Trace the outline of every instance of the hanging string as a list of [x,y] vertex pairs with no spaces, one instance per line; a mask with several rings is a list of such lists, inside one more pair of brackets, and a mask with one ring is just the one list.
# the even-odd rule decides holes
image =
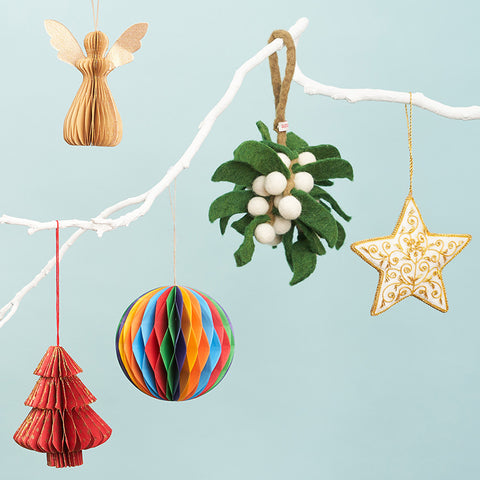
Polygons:
[[59,331],[59,324],[60,320],[59,311],[59,267],[60,260],[59,255],[59,222],[57,219],[56,224],[56,328],[57,346],[61,345],[60,344]]
[[285,113],[289,90],[294,74],[296,63],[296,52],[294,40],[289,32],[285,30],[274,30],[269,39],[269,43],[278,38],[282,39],[287,50],[286,67],[283,81],[282,81],[279,67],[278,56],[276,52],[269,56],[269,63],[271,75],[271,81],[274,95],[276,116],[274,122],[274,130],[278,133],[277,140],[278,144],[286,145],[286,131],[279,131],[278,124],[285,121]]
[[[95,143],[95,117],[94,112],[96,104],[97,94],[97,78],[98,77],[94,76],[92,86],[92,90],[93,100],[91,103],[91,117],[90,121],[89,144],[91,145]],[[94,0],[91,0],[92,11],[93,15],[94,27],[95,32],[99,31],[98,30],[99,10],[99,0],[97,0],[97,5],[95,10]],[[95,37],[95,44],[98,40],[98,37]]]
[[408,138],[409,154],[410,158],[409,163],[410,161],[409,168],[410,179],[409,192],[409,196],[412,196],[413,184],[413,165],[412,142],[412,92],[410,92],[410,96],[409,113],[407,108],[407,104],[405,104],[405,111],[407,122]]
[[97,0],[97,10],[95,22],[95,30],[98,30],[99,14],[99,0]]
[[174,189],[173,202],[172,200],[171,189],[169,185],[169,197],[172,216],[173,224],[173,267],[174,285],[177,285],[176,276],[176,197],[177,183],[175,177],[174,184]]
[[97,4],[96,11],[95,10],[94,0],[91,0],[92,9],[94,24],[94,28],[96,32],[98,29],[98,24],[99,6],[99,0],[97,0]]

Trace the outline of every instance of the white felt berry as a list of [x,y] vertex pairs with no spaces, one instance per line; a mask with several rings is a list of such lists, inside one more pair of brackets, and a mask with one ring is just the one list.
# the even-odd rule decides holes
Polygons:
[[277,154],[280,158],[282,161],[286,166],[288,168],[290,167],[291,161],[289,157],[284,153],[280,152],[281,153],[277,153]]
[[313,177],[310,173],[306,172],[300,172],[295,174],[294,179],[295,187],[296,189],[304,191],[308,193],[312,190],[314,185],[314,181]]
[[268,245],[275,246],[281,243],[282,241],[282,237],[280,235],[276,235],[273,241],[268,243]]
[[310,163],[313,163],[317,161],[315,156],[310,152],[303,152],[301,153],[300,153],[298,158],[298,162],[301,166],[306,165]]
[[275,231],[272,225],[268,223],[263,223],[258,225],[255,229],[254,234],[256,238],[260,243],[267,244],[274,241],[276,237]]
[[300,201],[292,195],[289,195],[282,198],[279,203],[278,208],[279,212],[283,218],[289,220],[293,220],[299,217],[302,211],[302,207]]
[[262,197],[252,197],[248,203],[247,208],[249,214],[253,216],[257,216],[266,214],[269,209],[269,205],[266,199]]
[[280,201],[283,197],[282,195],[279,195],[274,197],[274,206],[278,208],[278,205]]
[[264,197],[269,195],[268,194],[264,188],[265,180],[265,176],[261,175],[263,176],[256,177],[252,184],[252,189],[256,194]]
[[275,171],[268,174],[265,179],[265,190],[271,195],[277,195],[282,194],[285,189],[287,185],[287,180],[285,176],[279,172]]
[[273,227],[275,231],[278,235],[282,235],[286,233],[290,230],[291,226],[291,221],[284,218],[280,216],[275,216],[274,222],[273,223]]

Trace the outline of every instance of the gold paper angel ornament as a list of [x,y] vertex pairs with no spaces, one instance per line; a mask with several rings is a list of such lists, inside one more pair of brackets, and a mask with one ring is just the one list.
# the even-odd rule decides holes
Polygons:
[[69,30],[60,22],[53,20],[45,20],[45,29],[51,38],[51,45],[57,50],[59,59],[76,67],[83,74],[83,81],[65,118],[63,132],[65,141],[71,145],[116,146],[122,139],[122,121],[107,83],[107,75],[117,67],[129,63],[134,59],[133,55],[141,46],[141,40],[147,32],[148,23],[139,23],[132,26],[125,31],[114,44],[106,55],[109,39],[102,31],[96,30],[87,34],[84,41],[86,57],[77,41]]

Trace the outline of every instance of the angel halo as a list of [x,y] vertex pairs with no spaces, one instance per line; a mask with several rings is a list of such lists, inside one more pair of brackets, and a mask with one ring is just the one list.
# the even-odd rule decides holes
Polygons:
[[84,41],[86,56],[72,33],[60,22],[53,20],[45,20],[45,28],[51,39],[50,43],[58,52],[59,59],[76,67],[83,75],[82,83],[65,118],[63,132],[65,141],[70,145],[93,146],[115,146],[120,143],[122,136],[122,121],[107,83],[107,75],[116,68],[130,62],[134,59],[133,55],[141,46],[141,40],[147,32],[148,23],[138,23],[128,28],[118,39],[107,53],[108,41],[107,35],[100,31],[96,30],[87,34]]

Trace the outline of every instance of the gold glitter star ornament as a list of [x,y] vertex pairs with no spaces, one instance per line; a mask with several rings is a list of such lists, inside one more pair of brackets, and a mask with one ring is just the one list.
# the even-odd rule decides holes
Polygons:
[[360,241],[352,244],[351,249],[372,266],[380,272],[379,280],[373,305],[371,311],[371,315],[377,315],[382,313],[405,298],[412,296],[421,300],[439,311],[444,312],[448,311],[448,304],[442,276],[442,269],[448,263],[470,242],[471,236],[467,234],[451,235],[429,233],[413,197],[409,194],[406,199],[401,213],[392,235]]

